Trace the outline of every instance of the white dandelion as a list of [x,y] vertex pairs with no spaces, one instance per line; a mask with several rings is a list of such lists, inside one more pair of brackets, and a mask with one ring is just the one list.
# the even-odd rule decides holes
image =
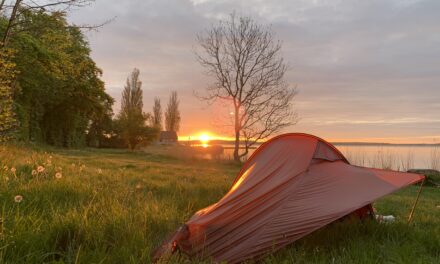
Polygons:
[[62,177],[62,176],[61,172],[57,172],[55,175],[56,180],[57,179],[61,179]]
[[17,203],[18,203],[22,202],[23,198],[21,195],[17,195],[14,197],[14,201]]
[[40,173],[44,172],[45,168],[42,166],[38,166],[37,168],[37,172]]

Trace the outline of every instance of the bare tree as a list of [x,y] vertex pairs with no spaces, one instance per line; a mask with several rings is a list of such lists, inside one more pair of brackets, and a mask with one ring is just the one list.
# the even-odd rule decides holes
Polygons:
[[152,126],[157,128],[160,130],[162,130],[162,110],[161,103],[160,99],[156,97],[154,100],[153,113],[152,122]]
[[3,7],[6,1],[7,0],[1,0],[0,5],[0,13],[3,9]]
[[[17,12],[19,8],[22,1],[23,0],[16,0],[12,7],[12,11],[9,17],[9,20],[6,26],[6,28],[2,38],[1,45],[6,46],[9,39],[11,33],[11,29],[12,29],[17,16]],[[4,2],[3,1],[2,4],[2,8],[4,4]]]
[[176,91],[173,91],[170,96],[169,100],[165,114],[165,122],[166,130],[169,131],[173,131],[178,132],[180,127],[180,120],[181,120],[179,108],[179,102]]
[[[296,112],[293,108],[293,100],[296,94],[296,87],[290,87],[283,79],[288,68],[281,56],[281,41],[275,41],[271,28],[260,25],[249,17],[237,17],[233,13],[228,20],[221,22],[199,35],[198,39],[201,49],[196,53],[198,61],[207,71],[207,75],[215,77],[215,82],[207,88],[207,95],[198,97],[211,103],[216,100],[221,100],[232,103],[233,111],[232,110],[235,142],[234,155],[234,160],[238,161],[248,154],[249,148],[257,142],[279,132],[284,128],[290,125],[296,124],[298,118]],[[240,143],[244,145],[244,151],[239,153]]]

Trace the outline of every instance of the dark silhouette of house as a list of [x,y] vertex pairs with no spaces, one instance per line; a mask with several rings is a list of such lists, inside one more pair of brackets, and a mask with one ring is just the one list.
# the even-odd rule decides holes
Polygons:
[[159,143],[164,144],[173,144],[177,143],[178,139],[177,133],[174,131],[161,131],[159,137]]

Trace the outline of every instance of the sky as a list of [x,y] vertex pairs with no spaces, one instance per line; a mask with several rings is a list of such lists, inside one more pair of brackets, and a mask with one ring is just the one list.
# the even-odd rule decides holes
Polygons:
[[218,135],[228,136],[228,129],[218,123],[219,112],[228,111],[217,105],[208,105],[195,97],[194,93],[203,94],[204,90],[213,81],[196,61],[194,51],[198,49],[196,35],[234,12],[239,15],[249,16],[263,25],[270,25],[277,39],[282,40],[282,54],[290,68],[285,80],[292,86],[296,86],[299,92],[295,99],[295,107],[300,119],[296,125],[286,128],[283,132],[301,132],[313,134],[332,141],[349,141],[407,143],[431,143],[440,141],[440,1],[398,0],[343,1],[333,0],[216,0],[96,0],[95,4],[70,12],[70,21],[77,24],[97,24],[110,19],[114,19],[97,32],[86,32],[92,51],[92,57],[103,71],[107,92],[116,99],[114,111],[119,112],[121,93],[127,77],[134,67],[140,68],[144,94],[144,111],[151,112],[154,97],[159,97],[164,107],[172,90],[179,93],[182,120],[179,134],[181,138],[198,135],[203,132]]

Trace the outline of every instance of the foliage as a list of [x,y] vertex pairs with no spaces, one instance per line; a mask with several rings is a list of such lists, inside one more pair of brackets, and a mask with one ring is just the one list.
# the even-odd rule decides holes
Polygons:
[[13,55],[13,50],[6,48],[0,48],[0,142],[4,142],[9,140],[13,137],[13,133],[16,128],[17,124],[13,107],[13,82],[16,73],[15,69],[15,65],[12,61]]
[[[0,148],[0,208],[0,263],[151,263],[150,252],[171,233],[197,211],[217,201],[226,193],[240,168],[235,164],[195,160],[181,160],[156,152],[164,149],[152,147],[150,153],[130,152],[123,150],[68,150],[47,148],[42,150],[16,147]],[[397,223],[386,224],[349,222],[336,224],[317,231],[292,245],[261,260],[264,263],[440,263],[440,198],[439,188],[424,187],[412,223],[408,225],[406,220],[419,188],[414,186],[387,196],[375,203],[378,213],[397,216]],[[32,171],[41,165],[45,167],[44,172],[32,176]],[[190,263],[177,255],[171,263]],[[16,195],[21,195],[23,199],[20,203],[13,202]],[[62,178],[56,179],[55,173],[62,171]],[[16,169],[15,174],[11,170],[12,166]]]
[[[24,9],[16,19],[13,38],[9,40],[9,47],[16,51],[14,62],[19,73],[16,79],[16,91],[15,100],[17,107],[17,117],[20,121],[19,140],[43,142],[58,146],[69,147],[86,145],[87,130],[99,135],[89,137],[101,137],[103,132],[98,123],[103,123],[112,114],[109,110],[114,100],[104,91],[104,84],[100,78],[102,73],[90,56],[90,49],[79,28],[69,25],[66,20],[66,15],[61,12],[46,12],[40,9],[35,11]],[[1,18],[2,24],[5,25],[5,18]]]
[[167,131],[173,131],[178,132],[180,127],[180,122],[181,120],[179,108],[179,102],[177,94],[176,90],[175,92],[174,90],[171,94],[165,113],[165,126]]
[[151,118],[150,114],[144,113],[142,109],[143,105],[142,88],[141,90],[142,83],[139,79],[140,70],[134,69],[127,81],[126,85],[122,94],[121,107],[117,122],[120,129],[119,133],[125,141],[128,147],[132,150],[141,143],[147,143],[157,138],[158,128],[151,128],[146,125],[147,121]]
[[154,100],[153,113],[151,124],[152,126],[158,128],[158,130],[162,130],[162,110],[161,103],[160,99],[156,97]]

